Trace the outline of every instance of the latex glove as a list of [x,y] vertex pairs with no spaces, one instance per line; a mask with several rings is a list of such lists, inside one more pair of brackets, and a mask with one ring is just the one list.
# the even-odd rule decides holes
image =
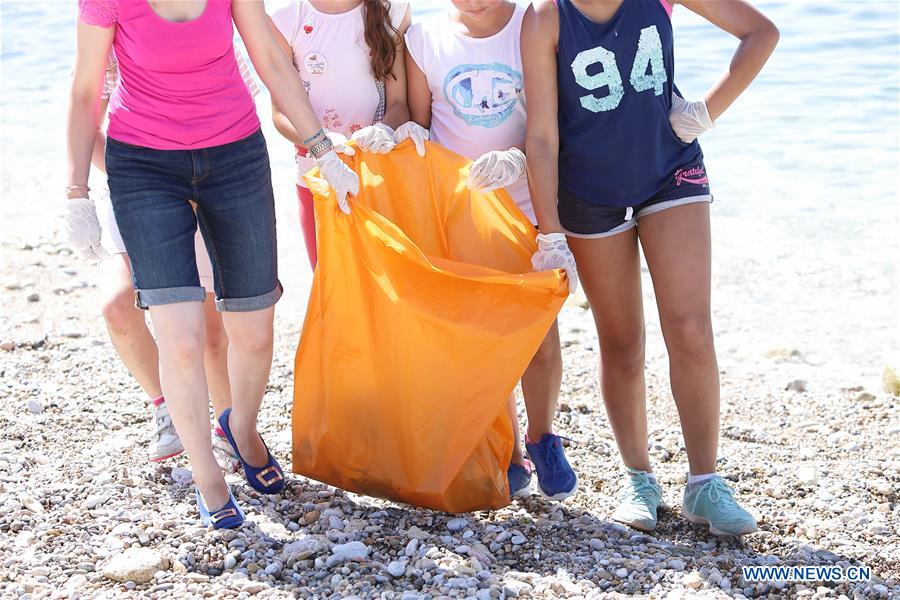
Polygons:
[[532,256],[532,265],[535,271],[549,270],[558,268],[564,269],[567,275],[569,284],[569,295],[574,294],[577,288],[578,278],[575,259],[568,246],[565,234],[561,233],[537,234],[538,251]]
[[525,175],[526,167],[526,159],[524,153],[516,147],[505,151],[491,151],[484,154],[475,161],[470,168],[466,183],[468,189],[483,192],[487,192],[510,185]]
[[67,200],[65,226],[69,243],[85,257],[90,260],[100,260],[110,255],[101,245],[101,229],[93,201],[89,198],[84,197]]
[[361,150],[378,154],[384,154],[389,152],[396,146],[395,137],[395,133],[392,128],[382,123],[377,124],[359,129],[352,134],[351,138]]
[[678,137],[685,143],[691,143],[700,135],[706,131],[714,128],[714,123],[709,114],[704,100],[692,102],[684,100],[673,92],[672,97],[672,106],[669,116],[670,125]]
[[359,191],[359,176],[343,162],[337,155],[335,151],[330,151],[315,160],[316,165],[318,166],[323,177],[334,190],[340,210],[346,214],[350,214],[350,208],[347,198],[347,194],[357,195]]
[[355,148],[348,145],[348,138],[344,135],[338,132],[330,131],[326,131],[326,135],[331,141],[335,152],[341,154],[348,156],[352,156],[355,155]]
[[396,130],[394,138],[395,143],[398,144],[407,139],[412,139],[415,145],[417,153],[421,157],[425,157],[425,141],[430,139],[429,131],[425,129],[413,121],[408,121],[402,125]]

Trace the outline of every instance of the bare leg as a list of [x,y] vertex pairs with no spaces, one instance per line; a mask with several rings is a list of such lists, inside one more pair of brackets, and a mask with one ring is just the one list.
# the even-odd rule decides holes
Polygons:
[[636,229],[632,229],[609,237],[594,239],[569,238],[569,245],[576,259],[580,280],[591,306],[598,334],[601,359],[601,389],[611,426],[625,466],[649,472],[651,468],[649,459],[644,371],[645,361],[645,333],[641,290],[640,265]]
[[544,433],[553,433],[553,421],[556,414],[562,378],[562,366],[561,349],[558,325],[555,321],[522,377],[522,386],[528,417],[527,437],[534,442],[539,441]]
[[190,458],[194,479],[208,508],[213,512],[225,505],[228,500],[228,490],[221,471],[215,459],[211,448],[208,400],[208,392],[203,363],[203,351],[205,340],[205,331],[202,305],[195,301],[150,307],[150,314],[157,335],[160,359],[159,370],[169,412],[178,434]]
[[263,310],[248,312],[226,312],[222,314],[229,340],[228,355],[228,369],[232,392],[232,409],[229,424],[240,454],[249,465],[256,467],[264,466],[268,457],[265,447],[257,431],[257,419],[271,368],[273,349],[273,324],[274,306]]
[[523,464],[524,458],[521,441],[521,433],[519,425],[515,398],[515,394],[512,392],[507,400],[507,412],[512,425],[514,440],[513,450],[511,460],[511,464]]
[[652,278],[664,337],[669,355],[672,391],[678,410],[692,474],[715,473],[718,438],[720,393],[718,369],[714,346],[710,307],[711,277],[711,252],[709,204],[704,201],[668,209],[642,218],[639,227],[640,239]]
[[224,326],[222,318],[215,306],[214,294],[207,294],[207,298],[203,305],[203,310],[206,329],[206,337],[204,357],[204,363],[208,387],[214,410],[216,416],[220,415],[224,410],[231,407],[231,391],[227,363],[229,341]]
[[102,301],[102,310],[111,341],[122,361],[144,391],[152,400],[162,395],[159,376],[159,358],[156,344],[146,324],[144,311],[135,307],[130,267],[127,255],[121,252],[100,263],[100,289]]

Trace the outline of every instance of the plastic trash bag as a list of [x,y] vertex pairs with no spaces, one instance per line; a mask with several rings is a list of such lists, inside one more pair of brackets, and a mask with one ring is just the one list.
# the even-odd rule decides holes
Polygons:
[[340,213],[333,194],[313,170],[306,177],[315,197],[318,261],[296,359],[293,419],[293,471],[346,490],[451,512],[498,508],[510,503],[506,473],[513,446],[512,429],[504,405],[567,298],[567,284],[563,271],[530,272],[536,230],[504,191],[482,195],[466,190],[467,160],[435,144],[429,144],[425,158],[420,158],[409,140],[385,156],[360,152],[344,158],[361,176],[361,190],[348,215]]

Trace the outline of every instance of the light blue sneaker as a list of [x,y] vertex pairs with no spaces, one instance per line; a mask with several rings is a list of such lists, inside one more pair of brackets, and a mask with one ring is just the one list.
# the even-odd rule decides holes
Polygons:
[[577,476],[565,457],[560,436],[549,433],[545,433],[538,442],[532,442],[526,438],[526,451],[537,472],[538,487],[542,495],[551,500],[563,500],[574,494],[577,489]]
[[525,498],[531,495],[532,464],[526,460],[521,464],[511,463],[507,471],[510,494],[511,497],[521,497]]
[[704,483],[686,487],[683,500],[683,509],[685,517],[692,523],[708,525],[710,533],[721,536],[739,536],[755,532],[757,528],[757,522],[751,514],[739,506],[734,498],[734,492],[724,481],[720,476],[716,475]]
[[617,497],[618,505],[611,519],[642,531],[653,531],[657,525],[657,512],[662,500],[661,487],[651,479],[648,473],[628,467],[624,485]]

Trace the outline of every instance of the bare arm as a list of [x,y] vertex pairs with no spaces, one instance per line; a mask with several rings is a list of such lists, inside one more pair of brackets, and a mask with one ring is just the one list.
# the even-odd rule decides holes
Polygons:
[[400,38],[396,55],[392,70],[393,77],[389,77],[385,83],[386,105],[385,115],[383,121],[388,126],[395,129],[411,119],[406,97],[407,85],[405,62],[405,46],[403,37],[411,22],[411,7],[408,7],[399,27]]
[[[77,52],[71,88],[67,124],[67,186],[87,186],[90,166],[101,117],[100,98],[106,71],[107,61],[115,34],[115,27],[106,28],[87,24],[79,19],[77,27]],[[80,188],[68,191],[69,198],[87,197],[87,190]]]
[[106,137],[101,126],[108,106],[108,100],[101,100],[99,109],[98,120],[98,126],[92,151],[92,156],[91,160],[92,164],[105,174],[106,173],[105,160],[105,151]]
[[263,0],[242,0],[232,2],[232,14],[239,33],[247,48],[251,60],[257,72],[270,92],[274,102],[291,125],[300,139],[310,139],[322,128],[314,112],[304,89],[291,62],[285,55],[283,48],[272,33],[268,16],[265,12]]
[[[303,146],[301,138],[294,127],[289,120],[280,110],[273,96],[272,105],[272,113],[274,126],[279,133],[295,145]],[[277,28],[270,18],[269,20],[269,26],[272,33],[282,50],[290,61],[293,61],[293,52],[288,42]],[[298,78],[300,77],[294,69],[293,74]]]
[[729,107],[757,76],[774,49],[779,39],[779,31],[771,21],[745,0],[675,0],[721,29],[740,39],[740,43],[726,72],[721,78],[708,92],[705,97],[707,108],[710,116],[714,121]]
[[423,72],[415,62],[409,52],[406,52],[407,101],[411,120],[426,129],[430,129],[432,96],[427,80]]
[[525,82],[524,86],[528,111],[526,138],[526,148],[528,183],[532,201],[540,231],[545,234],[563,232],[557,212],[558,166],[559,139],[557,116],[558,95],[557,86],[556,48],[559,33],[558,18],[555,6],[551,0],[538,0],[527,9],[523,24],[521,43]]

